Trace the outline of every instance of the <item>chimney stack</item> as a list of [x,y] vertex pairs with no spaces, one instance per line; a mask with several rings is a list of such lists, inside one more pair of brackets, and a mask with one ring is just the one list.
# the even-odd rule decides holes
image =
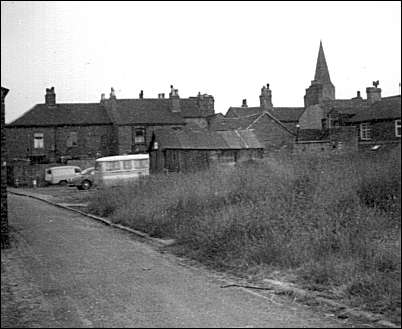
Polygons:
[[102,93],[101,96],[101,103],[105,102],[106,99],[105,94],[106,93]]
[[163,93],[159,93],[158,96],[159,99],[164,99],[165,98],[165,94]]
[[45,102],[49,107],[53,107],[56,106],[56,96],[54,87],[50,87],[52,88],[46,88]]
[[139,98],[142,99],[143,99],[144,94],[142,89],[139,94]]
[[360,91],[357,91],[357,93],[356,97],[352,98],[354,100],[362,100],[361,93]]
[[379,83],[378,79],[377,81],[373,81],[373,87],[367,87],[366,90],[367,96],[367,100],[369,104],[372,104],[377,101],[381,100],[381,88],[378,88]]
[[172,112],[181,112],[180,102],[180,98],[178,93],[178,89],[174,89],[173,86],[173,85],[170,86],[171,90],[171,91],[169,95],[170,97],[170,107]]
[[111,87],[111,90],[109,99],[116,99],[115,91],[113,87]]
[[244,108],[248,107],[247,103],[247,99],[243,99],[242,102],[242,106],[240,106]]
[[273,108],[272,101],[272,93],[270,89],[269,88],[269,84],[266,84],[268,85],[262,87],[261,91],[260,100],[260,106],[262,111],[269,110],[270,110]]

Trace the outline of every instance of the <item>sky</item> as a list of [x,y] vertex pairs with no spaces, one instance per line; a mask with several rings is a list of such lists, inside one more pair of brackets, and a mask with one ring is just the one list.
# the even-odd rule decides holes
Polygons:
[[11,122],[38,103],[44,103],[45,89],[54,86],[58,103],[98,102],[102,93],[109,95],[111,86],[115,89],[117,98],[138,98],[139,90],[144,90],[144,98],[156,98],[159,92],[168,95],[171,84],[179,90],[180,97],[196,96],[198,92],[212,94],[215,99],[215,111],[225,113],[230,106],[240,106],[244,98],[250,106],[258,106],[261,87],[269,82],[274,106],[303,106],[303,95],[313,79],[320,41],[322,41],[331,78],[336,90],[336,98],[353,98],[359,89],[365,98],[365,88],[372,85],[372,80],[379,80],[383,96],[400,95],[401,69],[401,1],[355,2],[180,2],[92,2],[1,1],[1,86],[11,89],[6,98],[6,123]]

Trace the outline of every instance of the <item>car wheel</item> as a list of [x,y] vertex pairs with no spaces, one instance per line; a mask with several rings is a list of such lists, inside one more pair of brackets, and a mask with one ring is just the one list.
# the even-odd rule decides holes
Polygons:
[[65,180],[63,180],[59,182],[59,185],[63,186],[67,186],[67,181]]
[[86,190],[90,188],[92,184],[91,183],[90,181],[86,180],[81,183],[81,188],[84,190]]

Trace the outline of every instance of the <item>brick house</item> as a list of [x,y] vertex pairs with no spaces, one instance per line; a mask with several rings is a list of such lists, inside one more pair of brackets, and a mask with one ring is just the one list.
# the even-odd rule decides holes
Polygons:
[[205,94],[183,99],[179,97],[178,90],[171,87],[171,92],[168,99],[159,93],[158,98],[144,98],[142,90],[138,99],[117,99],[113,88],[108,99],[102,94],[100,103],[56,103],[56,95],[54,87],[46,89],[45,103],[36,105],[30,110],[14,121],[6,125],[7,143],[9,148],[8,159],[11,161],[19,159],[29,159],[31,163],[41,163],[58,162],[64,159],[85,159],[117,154],[146,152],[150,137],[155,129],[163,127],[176,127],[191,123],[206,127],[208,117],[214,114],[214,104],[213,97]]
[[369,108],[357,111],[355,115],[345,119],[343,123],[346,126],[355,126],[358,130],[358,135],[360,148],[373,147],[376,149],[382,145],[387,144],[401,143],[401,96],[384,97],[370,105]]

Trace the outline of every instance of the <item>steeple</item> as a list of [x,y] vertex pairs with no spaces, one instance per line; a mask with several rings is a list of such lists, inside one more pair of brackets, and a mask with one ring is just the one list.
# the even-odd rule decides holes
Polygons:
[[316,66],[316,69],[314,79],[311,83],[310,87],[306,91],[304,98],[305,107],[312,105],[318,104],[325,100],[335,100],[335,88],[330,79],[329,72],[324,53],[324,52],[321,40],[319,50]]
[[321,83],[325,84],[326,83],[331,83],[329,72],[322,44],[321,40],[319,50],[316,67],[315,75],[314,80]]

